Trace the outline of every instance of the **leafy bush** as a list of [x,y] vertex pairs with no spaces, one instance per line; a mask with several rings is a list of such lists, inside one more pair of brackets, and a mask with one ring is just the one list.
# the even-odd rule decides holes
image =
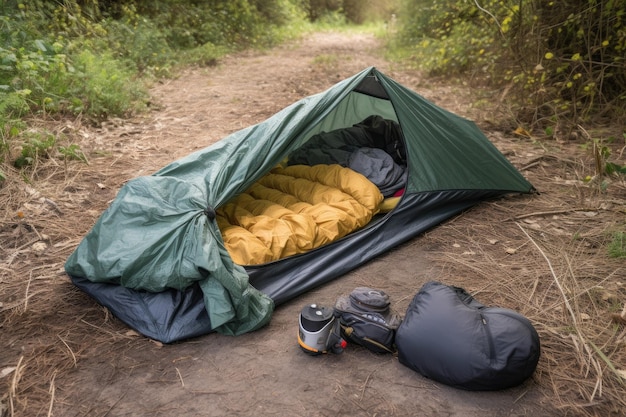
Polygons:
[[414,63],[433,74],[469,74],[480,80],[502,88],[503,93],[507,92],[516,106],[518,121],[544,129],[566,120],[570,126],[604,117],[613,120],[626,120],[626,21],[626,3],[618,0],[485,0],[478,2],[404,0],[400,14],[401,26],[397,48],[404,56],[410,56]]
[[[97,122],[111,116],[126,116],[145,107],[146,91],[145,82],[154,77],[169,76],[177,65],[192,63],[210,65],[227,52],[245,47],[270,45],[291,35],[305,18],[300,0],[132,0],[120,2],[111,0],[67,0],[56,2],[41,0],[6,0],[0,4],[0,163],[5,162],[11,150],[11,142],[23,140],[22,151],[15,164],[26,167],[48,153],[47,139],[19,138],[24,130],[20,120],[28,114],[80,114]],[[58,151],[67,159],[79,156],[77,148],[59,146]]]
[[626,5],[623,1],[609,0],[568,0],[557,2],[542,2],[537,14],[541,27],[543,43],[538,65],[541,76],[529,83],[529,92],[545,92],[549,109],[540,114],[547,116],[558,116],[563,114],[575,120],[588,121],[594,116],[604,114],[623,117],[626,104]]
[[92,49],[96,51],[107,51],[112,58],[114,53],[127,67],[132,68],[134,73],[150,76],[169,76],[172,63],[175,59],[175,51],[170,45],[163,31],[158,28],[155,23],[149,20],[141,19],[132,13],[129,18],[128,14],[119,20],[106,21],[107,36],[101,39],[94,40],[96,46]]
[[[495,44],[497,32],[493,29],[485,17],[475,5],[467,2],[446,1],[442,2],[429,2],[421,1],[404,1],[400,16],[402,26],[399,35],[400,44],[408,48],[414,62],[434,75],[441,74],[458,74],[486,64],[493,64],[497,50],[493,50],[490,46]],[[489,67],[484,69],[489,72]]]
[[97,55],[87,49],[74,56],[74,68],[71,80],[67,80],[67,90],[72,98],[72,103],[68,103],[69,109],[74,113],[86,112],[92,116],[102,120],[106,119],[111,115],[126,115],[132,110],[136,110],[141,100],[145,95],[145,91],[133,81],[132,72],[122,67],[119,61],[113,59],[109,53],[104,53]]

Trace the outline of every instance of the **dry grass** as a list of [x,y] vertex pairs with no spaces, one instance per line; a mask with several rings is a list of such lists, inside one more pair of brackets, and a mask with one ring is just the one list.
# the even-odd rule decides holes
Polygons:
[[[96,308],[69,281],[64,270],[65,261],[107,205],[114,197],[118,187],[128,177],[133,157],[112,167],[110,154],[102,153],[102,158],[94,158],[89,165],[74,161],[66,164],[56,159],[42,159],[33,167],[20,172],[6,163],[2,167],[7,179],[0,187],[0,328],[2,344],[0,351],[0,416],[50,415],[56,396],[55,380],[75,367],[84,353],[95,345],[104,346],[114,343],[124,336],[117,335],[122,328],[117,320],[111,318],[104,308]],[[46,128],[59,135],[61,131],[86,149],[91,145],[77,134],[92,128],[82,126],[68,128],[69,122],[46,122]]]
[[[626,302],[626,260],[609,258],[607,248],[612,231],[625,229],[626,185],[623,179],[614,179],[606,193],[576,180],[556,176],[570,162],[551,157],[549,163],[544,164],[532,181],[542,193],[530,199],[515,198],[487,203],[476,208],[468,215],[443,225],[427,234],[426,239],[434,250],[433,258],[446,264],[449,276],[455,277],[455,285],[463,285],[480,300],[515,309],[528,317],[538,330],[542,345],[542,356],[534,377],[547,397],[566,415],[623,415],[626,409],[626,378],[626,326],[617,318]],[[581,170],[591,169],[581,165]]]

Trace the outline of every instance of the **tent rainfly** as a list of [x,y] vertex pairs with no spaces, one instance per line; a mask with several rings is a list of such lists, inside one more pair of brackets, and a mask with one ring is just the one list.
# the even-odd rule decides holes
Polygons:
[[[371,67],[320,93],[298,101],[260,123],[236,132],[208,147],[169,164],[152,175],[136,178],[126,183],[65,263],[66,272],[74,284],[109,309],[121,320],[145,336],[168,343],[214,332],[235,335],[255,330],[268,322],[275,306],[338,277],[480,202],[510,193],[532,193],[534,188],[489,141],[474,123],[437,106]],[[221,210],[300,149],[312,149],[320,137],[331,132],[361,128],[373,114],[395,125],[404,174],[402,194],[393,208],[383,213],[374,212],[368,222],[331,242],[294,255],[261,263],[246,265],[234,262],[218,222]]]

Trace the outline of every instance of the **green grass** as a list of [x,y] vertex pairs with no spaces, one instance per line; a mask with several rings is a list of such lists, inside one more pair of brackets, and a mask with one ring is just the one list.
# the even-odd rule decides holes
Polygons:
[[608,245],[608,251],[609,257],[614,258],[626,258],[626,232],[621,231],[617,231],[612,233],[611,240]]

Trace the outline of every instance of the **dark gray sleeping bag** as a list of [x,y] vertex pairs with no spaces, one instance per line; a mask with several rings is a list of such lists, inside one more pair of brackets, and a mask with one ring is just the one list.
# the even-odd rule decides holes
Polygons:
[[477,301],[462,288],[450,286],[437,282],[427,282],[414,297],[396,334],[396,344],[400,363],[418,372],[424,376],[448,385],[469,390],[497,390],[519,385],[533,374],[540,356],[540,343],[538,334],[528,319],[513,310],[503,308],[487,307]]

